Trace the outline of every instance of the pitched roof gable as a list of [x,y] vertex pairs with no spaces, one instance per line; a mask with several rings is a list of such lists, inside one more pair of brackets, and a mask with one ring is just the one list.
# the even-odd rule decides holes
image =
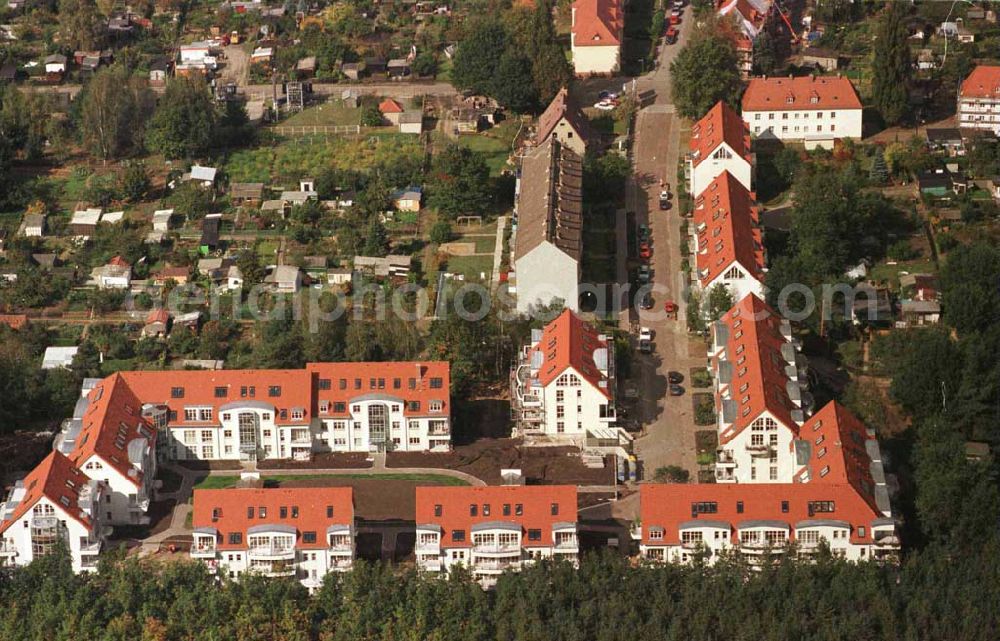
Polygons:
[[709,157],[724,143],[737,155],[751,163],[750,139],[749,128],[740,115],[725,102],[721,101],[715,104],[692,128],[689,149],[695,167]]
[[592,130],[590,126],[589,121],[580,109],[578,105],[569,95],[567,88],[563,87],[556,95],[546,109],[539,118],[537,127],[536,142],[546,141],[560,121],[564,118],[586,145],[592,134]]
[[728,270],[734,263],[738,263],[749,275],[759,280],[763,279],[765,263],[762,234],[758,226],[758,209],[754,206],[751,193],[726,171],[711,182],[696,198],[693,219],[698,240],[696,263],[699,281],[706,286]]
[[517,211],[518,223],[514,257],[515,262],[543,243],[548,242],[573,259],[579,261],[582,251],[582,158],[571,150],[551,137],[526,153],[522,161],[520,175],[520,192],[517,198]]
[[742,99],[742,108],[744,112],[753,111],[771,111],[831,109],[862,109],[862,105],[850,79],[839,76],[770,77],[759,77],[751,79]]
[[4,532],[14,523],[23,517],[41,498],[46,498],[69,516],[89,528],[90,518],[80,510],[79,499],[81,489],[89,483],[90,479],[74,465],[70,459],[57,451],[53,451],[23,479],[24,493],[13,512],[4,522],[0,523],[0,533]]
[[623,34],[624,18],[620,0],[576,0],[572,6],[573,11],[572,40],[574,46],[617,46],[621,44]]
[[[540,383],[547,386],[570,368],[574,370],[585,380],[607,397],[611,398],[610,382],[601,370],[607,368],[608,351],[613,348],[606,339],[602,340],[601,336],[593,326],[583,320],[571,310],[566,309],[543,329],[542,338],[532,350],[540,354],[538,376]],[[597,361],[602,349],[605,361],[602,367]]]
[[961,84],[959,94],[960,98],[984,98],[995,99],[1000,98],[1000,66],[978,65]]

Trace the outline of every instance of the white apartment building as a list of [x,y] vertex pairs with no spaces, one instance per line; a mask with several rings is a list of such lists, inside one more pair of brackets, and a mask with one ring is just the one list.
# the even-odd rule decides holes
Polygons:
[[759,224],[758,209],[754,204],[754,195],[726,170],[710,183],[694,200],[691,230],[691,251],[696,268],[692,276],[695,286],[703,292],[708,292],[719,285],[725,286],[736,301],[741,300],[751,293],[759,297],[764,297],[764,278],[766,270],[762,230]]
[[432,572],[445,572],[458,565],[466,566],[478,580],[487,586],[493,584],[498,576],[508,570],[515,571],[527,564],[543,558],[564,559],[576,563],[579,551],[577,532],[577,488],[573,486],[517,486],[483,487],[416,487],[416,537],[415,550],[418,568]]
[[539,434],[584,446],[588,440],[617,437],[615,399],[614,344],[609,337],[600,333],[570,310],[565,310],[542,330],[532,330],[531,343],[523,347],[518,361],[511,374],[512,404],[516,433],[526,435]]
[[757,296],[749,294],[712,325],[712,342],[708,357],[714,379],[719,443],[716,467],[716,480],[720,483],[790,483],[800,468],[795,458],[794,443],[800,426],[812,410],[813,400],[807,389],[806,363],[791,335],[791,326]]
[[111,528],[104,525],[103,504],[107,489],[103,482],[90,479],[65,456],[58,452],[52,452],[30,474],[15,484],[0,507],[0,567],[22,566],[51,551],[61,544],[68,549],[74,572],[95,571],[99,554]]
[[319,589],[326,574],[352,569],[354,557],[354,516],[353,489],[349,487],[316,487],[312,488],[238,488],[194,491],[193,540],[190,554],[220,575],[235,579],[250,571],[271,577],[295,577],[310,590]]
[[[230,370],[122,372],[106,379],[127,390],[127,405],[142,416],[146,428],[160,434],[155,447],[160,458],[170,460],[255,460],[275,457],[308,460],[313,452],[397,450],[402,451],[447,451],[450,447],[450,376],[447,362],[410,362],[402,363],[315,363],[301,370]],[[78,416],[64,424],[62,439],[67,452],[78,445],[85,407],[78,406]],[[93,463],[106,466],[107,456]],[[138,450],[128,455],[139,461]],[[113,403],[120,414],[120,403]]]
[[874,504],[873,497],[856,484],[792,483],[743,485],[721,484],[645,484],[640,487],[641,530],[638,534],[642,559],[654,562],[690,563],[698,557],[710,565],[726,554],[739,555],[753,565],[765,564],[793,550],[801,558],[811,558],[825,545],[833,555],[852,561],[888,561],[898,558],[899,542],[895,521]]
[[763,140],[772,139],[801,142],[809,149],[817,147],[832,148],[836,139],[862,139],[862,105],[850,79],[838,76],[766,77],[752,78],[742,98],[742,116],[754,138]]
[[720,101],[706,115],[693,125],[689,142],[689,150],[685,158],[685,169],[688,180],[688,192],[693,196],[700,194],[720,175],[727,172],[747,190],[751,190],[753,177],[753,160],[749,133],[740,115],[725,103]]
[[577,310],[579,305],[582,244],[582,158],[554,137],[550,137],[526,153],[522,161],[515,189],[514,227],[512,236],[514,277],[512,290],[516,295],[518,313],[528,313],[533,306],[548,305],[558,299],[570,310]]
[[60,432],[54,442],[54,449],[67,457],[90,478],[104,482],[106,490],[100,509],[103,522],[113,525],[132,525],[149,523],[147,512],[155,490],[157,429],[143,414],[141,403],[120,373],[101,379],[88,379],[84,384],[81,397],[75,408],[73,417],[64,421]]
[[624,13],[621,0],[575,0],[572,5],[571,26],[571,52],[574,71],[577,76],[603,75],[616,73],[620,69],[624,22]]
[[959,89],[957,103],[958,127],[985,130],[1000,136],[1000,66],[978,65],[962,83]]

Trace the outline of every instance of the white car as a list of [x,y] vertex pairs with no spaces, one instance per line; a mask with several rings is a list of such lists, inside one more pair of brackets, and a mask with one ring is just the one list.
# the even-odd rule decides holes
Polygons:
[[650,328],[646,327],[640,327],[639,340],[642,341],[652,341],[653,337],[653,332]]
[[616,105],[609,100],[602,100],[595,104],[594,103],[594,108],[603,111],[610,111],[615,109]]

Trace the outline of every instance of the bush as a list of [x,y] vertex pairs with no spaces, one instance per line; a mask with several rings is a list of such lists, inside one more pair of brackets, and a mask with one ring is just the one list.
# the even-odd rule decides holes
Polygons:
[[451,225],[448,221],[437,221],[432,227],[430,231],[430,240],[436,244],[440,244],[448,242],[453,238],[453,231]]
[[716,422],[716,414],[713,396],[710,394],[697,394],[695,397],[695,421],[697,425],[710,425]]
[[936,235],[937,248],[940,253],[947,253],[956,247],[961,243],[949,232],[941,232]]
[[654,481],[663,483],[665,482],[674,483],[688,483],[690,475],[689,471],[676,465],[670,465],[662,467],[656,469],[654,473]]
[[915,259],[919,256],[919,252],[911,246],[909,241],[904,239],[896,242],[889,246],[887,250],[887,254],[890,259],[897,261],[906,261]]

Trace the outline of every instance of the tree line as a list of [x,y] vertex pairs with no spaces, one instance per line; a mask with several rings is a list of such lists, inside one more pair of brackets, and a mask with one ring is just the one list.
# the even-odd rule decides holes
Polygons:
[[494,591],[484,591],[462,571],[445,578],[360,561],[352,572],[329,575],[313,597],[293,579],[271,580],[251,576],[218,584],[200,562],[104,559],[97,574],[73,575],[65,554],[52,554],[0,577],[0,636],[8,641],[176,641],[196,639],[227,641],[346,641],[369,640],[543,641],[589,639],[596,641],[662,641],[698,639],[845,640],[993,640],[1000,613],[1000,550],[992,539],[974,555],[957,556],[938,549],[914,556],[900,567],[856,564],[825,558],[814,565],[783,562],[755,574],[736,561],[723,561],[714,566],[631,566],[627,560],[611,554],[585,556],[577,570],[567,563],[542,562],[518,573],[502,575]]

